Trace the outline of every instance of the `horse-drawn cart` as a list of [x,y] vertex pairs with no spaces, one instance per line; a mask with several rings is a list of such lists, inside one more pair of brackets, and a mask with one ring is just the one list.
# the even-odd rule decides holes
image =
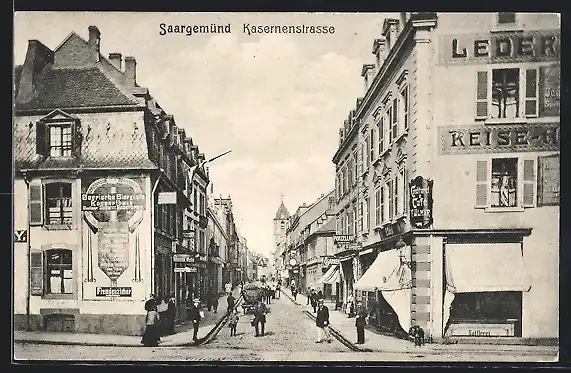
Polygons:
[[243,301],[242,305],[244,314],[248,314],[253,313],[257,303],[262,300],[263,289],[257,285],[253,284],[245,284],[242,290]]

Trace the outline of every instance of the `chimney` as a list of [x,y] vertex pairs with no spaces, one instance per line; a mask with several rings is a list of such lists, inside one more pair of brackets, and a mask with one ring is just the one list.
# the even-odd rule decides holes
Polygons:
[[91,48],[92,48],[94,52],[95,62],[99,62],[100,50],[101,34],[99,30],[96,26],[90,26],[88,27],[89,35],[89,39],[88,43]]
[[136,83],[136,62],[135,58],[130,56],[126,56],[124,59],[124,63],[125,69],[124,73],[125,77],[125,84],[129,87],[135,87]]
[[374,78],[375,74],[375,65],[373,64],[363,64],[362,69],[361,75],[364,79],[365,89],[365,95]]
[[122,54],[120,53],[110,53],[109,55],[109,59],[113,66],[117,68],[120,71],[122,71]]
[[387,49],[390,50],[395,44],[396,40],[398,36],[399,26],[399,19],[389,18],[384,20],[383,26],[383,30],[382,35],[386,38],[387,42]]
[[25,103],[29,102],[35,98],[38,83],[41,77],[41,73],[45,67],[54,62],[54,52],[37,40],[29,40],[27,52],[20,76],[20,81],[15,84],[19,84],[18,89],[18,93],[16,99],[17,103]]
[[380,70],[380,69],[383,64],[388,52],[387,42],[385,38],[383,37],[384,38],[376,39],[374,41],[372,53],[376,56],[376,67],[377,71]]

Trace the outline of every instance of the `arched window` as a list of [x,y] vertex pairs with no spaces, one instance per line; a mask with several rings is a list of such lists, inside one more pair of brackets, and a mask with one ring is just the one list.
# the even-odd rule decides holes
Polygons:
[[52,249],[46,251],[46,273],[47,277],[46,290],[46,294],[73,294],[73,281],[72,258],[72,251],[65,249]]

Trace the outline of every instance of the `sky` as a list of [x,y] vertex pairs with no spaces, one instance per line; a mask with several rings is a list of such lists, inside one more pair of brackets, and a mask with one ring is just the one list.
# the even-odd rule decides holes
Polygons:
[[[282,199],[291,214],[303,203],[311,203],[334,189],[334,165],[331,160],[338,146],[338,130],[359,96],[364,96],[364,81],[360,75],[362,64],[373,63],[372,45],[374,39],[380,37],[383,20],[391,13],[334,14],[310,13],[104,13],[82,12],[17,12],[14,19],[14,64],[23,64],[29,39],[36,39],[53,50],[73,31],[88,40],[88,26],[96,25],[101,33],[101,51],[104,56],[116,52],[137,58],[137,83],[147,88],[166,112],[174,115],[177,126],[182,127],[208,159],[228,150],[233,151],[211,163],[209,167],[214,194],[232,198],[237,227],[253,251],[266,255],[273,251],[273,219]],[[323,35],[299,34],[247,34],[243,24],[251,25],[326,25],[335,27],[335,33]],[[167,25],[230,25],[231,32],[227,34],[159,34],[161,22]]]

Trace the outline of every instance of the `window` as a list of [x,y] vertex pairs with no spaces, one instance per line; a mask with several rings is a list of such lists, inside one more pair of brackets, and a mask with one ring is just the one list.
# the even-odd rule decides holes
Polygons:
[[513,207],[517,206],[517,159],[507,158],[505,159],[493,159],[492,162],[491,195],[491,207]]
[[359,204],[359,232],[363,232],[364,228],[364,205],[363,201],[360,201]]
[[388,180],[386,184],[387,194],[388,194],[387,198],[388,210],[387,217],[387,221],[391,221],[393,217],[393,184],[392,180]]
[[384,119],[385,118],[381,117],[379,123],[379,145],[378,143],[379,149],[379,155],[383,153],[385,148],[384,145],[384,134],[385,130],[384,125]]
[[516,13],[514,12],[498,12],[497,17],[497,22],[499,25],[506,24],[512,24],[516,22]]
[[347,167],[348,169],[348,187],[350,187],[352,186],[354,181],[353,168],[353,160],[349,158]]
[[72,224],[73,219],[71,183],[50,183],[45,185],[46,207],[46,224],[53,225],[59,225]]
[[400,185],[399,181],[399,177],[397,174],[394,179],[394,215],[399,217],[400,213],[400,189],[399,185]]
[[375,146],[374,142],[375,138],[375,128],[371,129],[369,140],[370,138],[370,150],[369,148],[370,154],[370,160],[372,163],[375,158],[374,154],[375,152]]
[[346,193],[347,189],[347,170],[346,166],[343,166],[342,173],[342,195],[344,195]]
[[363,143],[359,144],[358,162],[357,175],[361,175],[363,172]]
[[403,168],[399,170],[399,173],[402,195],[401,199],[400,197],[401,205],[398,211],[403,215],[407,213],[407,196],[408,192],[407,183],[406,170],[407,169]]
[[47,272],[46,294],[73,294],[73,282],[72,259],[72,251],[64,249],[55,249],[46,251],[46,266]]
[[398,134],[399,134],[398,129],[398,97],[393,99],[392,114],[393,112],[392,123],[392,134],[393,138],[397,138]]
[[385,220],[385,197],[384,192],[385,194],[385,189],[382,185],[379,190],[380,198],[380,221],[376,224],[378,225],[382,224]]
[[477,76],[476,105],[476,119],[510,119],[526,117],[537,117],[538,113],[538,73],[536,69],[521,70],[517,68],[505,68],[501,69],[493,69],[489,71],[478,71]]
[[368,170],[370,166],[371,162],[371,159],[369,155],[370,143],[369,137],[366,137],[365,140],[365,144],[364,153],[366,169]]
[[358,159],[357,150],[355,150],[353,154],[353,168],[354,177],[353,184],[355,184],[357,182],[358,178]]
[[387,130],[388,133],[387,138],[387,148],[390,147],[393,137],[393,129],[392,125],[393,121],[393,110],[392,106],[389,105],[389,107],[386,112],[386,116]]
[[366,210],[364,214],[365,222],[364,224],[366,228],[367,233],[371,228],[370,223],[371,225],[371,220],[369,215],[370,213],[370,198],[368,197],[366,198],[365,199],[365,206]]
[[476,208],[497,208],[501,209],[506,208],[531,207],[535,207],[536,191],[536,171],[537,159],[526,156],[519,158],[493,158],[489,160],[480,160],[476,162]]
[[356,205],[354,206],[353,207],[352,217],[353,219],[353,230],[352,234],[357,234],[358,215],[358,210]]
[[49,130],[49,152],[50,156],[55,157],[72,156],[72,127],[71,123],[67,123],[63,124],[54,125],[52,124],[48,126]]
[[200,195],[200,203],[199,207],[200,215],[205,216],[206,216],[206,201],[205,196],[202,192]]
[[407,131],[409,126],[409,90],[408,86],[405,86],[400,92],[401,99],[400,100],[401,114],[400,118],[402,122],[402,125],[403,131]]
[[378,227],[381,223],[381,214],[380,212],[382,208],[382,198],[381,194],[382,192],[382,188],[376,190],[375,197],[375,223]]

